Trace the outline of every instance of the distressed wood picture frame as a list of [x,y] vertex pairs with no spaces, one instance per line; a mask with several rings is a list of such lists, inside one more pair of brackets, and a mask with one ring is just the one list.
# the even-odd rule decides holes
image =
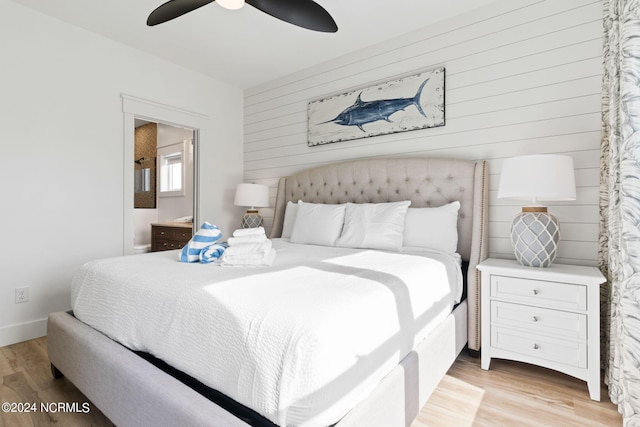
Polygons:
[[445,126],[445,67],[440,67],[371,86],[308,102],[308,147],[337,142],[441,126]]

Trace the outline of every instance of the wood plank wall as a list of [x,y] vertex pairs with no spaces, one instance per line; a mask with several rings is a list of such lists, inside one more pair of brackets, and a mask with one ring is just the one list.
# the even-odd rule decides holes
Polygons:
[[[427,156],[487,159],[490,163],[490,256],[513,258],[509,237],[510,222],[522,207],[519,202],[497,200],[496,196],[502,159],[516,155],[543,153],[562,153],[574,157],[578,197],[575,202],[549,203],[550,210],[561,222],[562,238],[556,262],[593,265],[597,258],[598,222],[601,62],[602,36],[602,0],[508,0],[494,3],[466,14],[245,91],[244,180],[271,185],[273,199],[278,178],[306,168],[348,159],[387,156]],[[446,66],[446,126],[307,148],[307,101],[438,66]],[[266,226],[271,224],[272,210],[263,208]]]

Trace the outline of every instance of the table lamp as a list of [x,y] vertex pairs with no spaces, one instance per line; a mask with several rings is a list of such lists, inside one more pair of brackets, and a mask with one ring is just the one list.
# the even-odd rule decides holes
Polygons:
[[263,220],[258,211],[257,207],[269,207],[269,188],[265,185],[249,183],[241,183],[237,185],[235,194],[234,205],[241,206],[250,207],[243,216],[241,223],[241,228],[255,228],[263,225]]
[[511,228],[511,240],[516,258],[523,266],[540,267],[547,267],[551,265],[557,254],[557,248],[560,237],[559,223],[555,217],[547,212],[547,207],[539,204],[540,201],[563,201],[576,199],[575,177],[572,158],[564,155],[546,154],[542,155],[527,155],[504,159],[502,167],[497,198],[503,199],[529,200],[532,204],[522,208],[522,212],[514,218]]

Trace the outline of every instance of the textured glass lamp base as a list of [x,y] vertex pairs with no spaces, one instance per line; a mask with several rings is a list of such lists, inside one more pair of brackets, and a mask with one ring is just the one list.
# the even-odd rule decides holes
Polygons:
[[557,254],[557,249],[560,236],[559,229],[559,224],[556,218],[547,212],[545,208],[523,208],[523,212],[514,218],[511,230],[511,239],[516,258],[523,266],[540,267],[550,267]]
[[263,225],[263,220],[258,211],[259,210],[247,210],[242,219],[241,224],[241,228],[255,228],[259,227]]

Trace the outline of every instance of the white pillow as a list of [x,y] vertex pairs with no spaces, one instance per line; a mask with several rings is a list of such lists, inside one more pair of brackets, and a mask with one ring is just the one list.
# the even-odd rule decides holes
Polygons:
[[281,238],[290,239],[294,223],[297,215],[298,207],[296,203],[289,201],[286,206],[283,223]]
[[346,206],[342,204],[337,205],[306,203],[298,201],[298,206],[297,213],[291,234],[290,241],[294,243],[310,244],[326,246],[334,246],[336,240],[340,235],[343,226]]
[[370,204],[372,203],[360,204],[347,203],[344,227],[341,236],[336,242],[336,246],[344,247],[398,250],[403,246],[403,233],[405,225],[405,217],[411,201],[402,201],[400,202]]
[[460,202],[456,201],[443,206],[432,208],[412,208],[407,210],[404,232],[404,239],[403,246],[408,247],[408,246],[428,248],[448,253],[453,253],[457,252],[458,238],[457,225]]

